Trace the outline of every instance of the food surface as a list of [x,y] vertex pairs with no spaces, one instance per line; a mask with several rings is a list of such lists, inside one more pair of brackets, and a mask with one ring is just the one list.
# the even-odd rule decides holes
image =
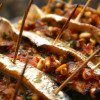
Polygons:
[[[32,5],[27,18],[25,22],[24,29],[22,34],[22,38],[19,50],[18,51],[17,60],[14,65],[12,61],[14,58],[15,48],[16,48],[15,44],[19,35],[22,22],[21,18],[16,26],[6,19],[1,17],[0,20],[0,76],[0,97],[2,100],[6,100],[9,98],[12,100],[14,94],[17,81],[19,79],[27,59],[27,53],[28,55],[28,61],[29,59],[28,65],[25,71],[23,79],[21,83],[25,85],[20,87],[17,97],[18,100],[48,100],[46,99],[55,100],[71,100],[67,94],[71,94],[65,91],[69,90],[68,89],[77,91],[78,92],[85,96],[85,95],[89,94],[92,98],[98,100],[100,92],[100,50],[81,70],[81,71],[77,73],[71,81],[66,84],[65,88],[57,94],[54,93],[55,89],[65,81],[69,76],[75,72],[77,68],[81,66],[93,53],[96,49],[100,48],[100,35],[99,20],[100,14],[93,9],[87,7],[85,12],[78,23],[75,19],[82,9],[84,5],[80,5],[77,9],[73,17],[69,22],[68,26],[63,30],[60,38],[55,42],[55,40],[61,31],[63,26],[70,16],[71,13],[75,7],[75,5],[70,5],[62,0],[54,0],[50,5],[46,5],[42,10],[35,5]],[[93,15],[97,16],[94,20],[92,19]],[[85,21],[91,19],[91,22]],[[96,18],[99,19],[95,23]],[[90,12],[92,14],[89,17]],[[27,95],[28,99],[27,97],[23,95]],[[8,75],[8,77],[4,77]],[[4,97],[2,96],[7,95]],[[1,90],[4,89],[4,93],[3,90]]]
[[[54,81],[51,81],[49,77],[45,75],[45,74],[34,67],[32,67],[28,65],[26,70],[24,76],[25,79],[23,79],[24,83],[29,84],[31,88],[31,89],[35,90],[35,87],[37,92],[38,92],[38,90],[42,97],[44,95],[45,100],[46,99],[57,100],[67,100],[67,99],[63,93],[64,92],[59,92],[58,96],[57,94],[56,96],[53,92],[56,87],[57,89],[57,86],[52,82]],[[7,57],[3,55],[0,55],[0,61],[1,69],[5,71],[5,72],[15,76],[18,77],[20,76],[18,75],[20,75],[24,65],[25,64],[18,61],[16,61],[16,65],[12,63],[10,59]],[[6,64],[3,63],[6,61]],[[33,74],[34,72],[34,76]]]

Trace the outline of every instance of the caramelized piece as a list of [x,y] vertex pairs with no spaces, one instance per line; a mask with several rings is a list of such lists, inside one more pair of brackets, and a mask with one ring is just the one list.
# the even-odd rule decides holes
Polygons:
[[44,68],[45,66],[45,60],[42,58],[41,58],[38,63],[37,66],[38,69],[40,70]]

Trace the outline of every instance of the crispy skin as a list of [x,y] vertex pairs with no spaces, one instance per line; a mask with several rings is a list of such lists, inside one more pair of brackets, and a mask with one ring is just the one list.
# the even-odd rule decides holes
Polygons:
[[[56,87],[57,89],[57,85],[43,72],[37,69],[36,68],[29,65],[28,65],[26,70],[24,74],[23,82],[32,90],[34,91],[35,90],[40,96],[44,96],[42,97],[47,100],[47,99],[54,100],[69,100],[69,97],[65,95],[61,90],[59,93],[60,94],[55,95],[53,92]],[[16,63],[17,64],[14,64],[12,63],[10,58],[1,54],[0,55],[0,70],[1,70],[9,74],[18,78],[19,77],[20,77],[22,71],[24,66],[24,63],[21,62],[17,60]]]
[[[68,46],[65,45],[67,44],[59,40],[55,45],[52,44],[53,40],[53,39],[43,36],[40,36],[32,32],[30,32],[24,31],[23,34],[23,36],[28,37],[26,38],[30,39],[30,41],[36,45],[36,46],[45,48],[46,49],[50,51],[51,52],[53,52],[59,55],[67,55],[65,54],[69,53],[75,57],[76,59],[81,60],[84,62],[87,58],[87,57],[80,52],[73,49]],[[87,66],[88,64],[88,68],[89,67],[92,69],[95,67],[93,63],[91,61],[89,62],[88,62]],[[16,31],[17,36],[18,34],[20,33]]]
[[[45,48],[51,52],[53,52],[60,55],[67,55],[65,54],[70,53],[71,54],[79,60],[82,60],[83,62],[88,58],[80,52],[77,51],[73,49],[68,46],[65,45],[67,44],[59,40],[57,44],[56,42],[56,45],[54,45],[52,44],[54,40],[48,37],[46,37],[42,35],[40,36],[33,32],[31,32],[23,31],[23,34],[21,34],[25,37],[26,37],[33,43],[37,46],[41,46],[41,47]],[[18,34],[19,36],[19,30],[15,29],[14,27],[10,22],[3,18],[1,18],[2,22],[4,21],[4,23],[7,23],[8,26],[12,28],[9,29],[12,31],[12,35],[10,34],[13,39],[13,35],[16,41]],[[90,61],[87,65],[92,69],[94,68],[94,64],[91,62]],[[80,25],[76,24],[75,24],[71,23],[76,26],[78,25],[80,27],[82,26],[79,24]],[[59,19],[62,20],[62,18],[63,17],[57,16],[61,18]],[[55,18],[55,14],[53,17]],[[6,27],[6,24],[4,24],[5,25]],[[46,17],[48,18],[48,16]],[[50,16],[52,15],[49,16],[51,18]]]

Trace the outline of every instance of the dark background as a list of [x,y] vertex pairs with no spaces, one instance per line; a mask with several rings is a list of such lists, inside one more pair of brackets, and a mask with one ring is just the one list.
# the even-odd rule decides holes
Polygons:
[[[29,0],[3,0],[4,1],[4,3],[2,9],[0,9],[0,16],[7,17],[5,18],[11,19],[15,18],[19,16],[22,16],[24,12]],[[45,6],[48,0],[32,0],[35,2],[32,2],[36,4],[40,7],[42,7],[44,4]],[[100,0],[92,0],[92,2],[90,6],[96,8],[100,2]],[[81,4],[86,4],[84,3],[88,0],[73,0],[75,4],[76,3]],[[64,0],[67,1],[69,0]],[[0,1],[3,1],[1,0]]]

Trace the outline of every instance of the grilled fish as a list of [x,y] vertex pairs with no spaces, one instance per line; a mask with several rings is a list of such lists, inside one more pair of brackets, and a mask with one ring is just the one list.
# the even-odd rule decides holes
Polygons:
[[[51,80],[49,76],[48,76],[43,72],[30,65],[28,65],[24,74],[23,81],[31,90],[35,91],[41,96],[45,99],[48,100],[46,99],[53,100],[69,100],[69,97],[66,95],[61,91],[60,90],[59,94],[55,95],[54,93],[54,89],[57,88],[57,85]],[[24,63],[17,60],[16,63],[17,64],[13,64],[10,58],[4,55],[0,54],[0,70],[18,78],[18,76],[19,78],[21,74],[24,66]]]
[[[100,29],[96,27],[89,24],[77,22],[77,21],[71,19],[69,23],[69,27],[67,28],[71,29],[75,29],[76,31],[76,29],[80,31],[86,31],[91,33],[97,41],[99,44],[100,42]],[[64,22],[69,19],[66,18],[55,14],[47,14],[49,15],[44,15],[46,16],[41,19],[44,20],[44,19],[47,20],[51,20],[55,21],[59,23],[60,22]]]
[[[32,6],[29,12],[28,16],[26,20],[25,26],[26,26],[31,23],[36,21],[35,20],[35,19],[38,20],[38,19],[45,20],[52,20],[53,22],[51,23],[54,23],[55,20],[57,23],[62,22],[64,23],[67,19],[68,21],[68,18],[54,14],[46,14],[39,8],[35,5],[32,5]],[[69,27],[67,28],[71,29],[75,29],[76,31],[76,29],[80,31],[85,31],[89,32],[96,38],[97,42],[99,42],[100,44],[100,29],[95,26],[85,23],[77,22],[76,20],[72,19],[71,19],[69,23]],[[87,7],[86,9],[94,13],[94,14],[97,13],[94,9]],[[72,5],[71,8],[73,9],[75,6],[76,5]],[[83,7],[81,4],[79,7]],[[36,15],[37,14],[37,16],[33,16]],[[19,27],[21,24],[20,22],[20,24]]]
[[[33,32],[23,31],[23,34],[22,35],[27,38],[33,43],[37,46],[40,47],[46,48],[47,49],[51,52],[53,52],[59,55],[66,55],[68,53],[72,54],[73,56],[79,60],[82,60],[83,62],[88,58],[80,52],[73,49],[66,45],[67,44],[59,40],[55,45],[52,44],[54,40],[48,37],[44,36],[41,35],[41,36]],[[6,23],[12,28],[8,29],[12,31],[12,34],[9,33],[9,30],[8,32],[12,38],[13,40],[17,40],[17,38],[19,34],[19,30],[18,30],[7,20],[3,18],[1,19],[2,21],[2,23],[6,26],[5,22]],[[87,66],[88,65],[91,69],[94,69],[95,66],[94,65],[92,62],[88,62]],[[3,22],[4,20],[4,24]],[[2,33],[2,30],[1,31]]]

